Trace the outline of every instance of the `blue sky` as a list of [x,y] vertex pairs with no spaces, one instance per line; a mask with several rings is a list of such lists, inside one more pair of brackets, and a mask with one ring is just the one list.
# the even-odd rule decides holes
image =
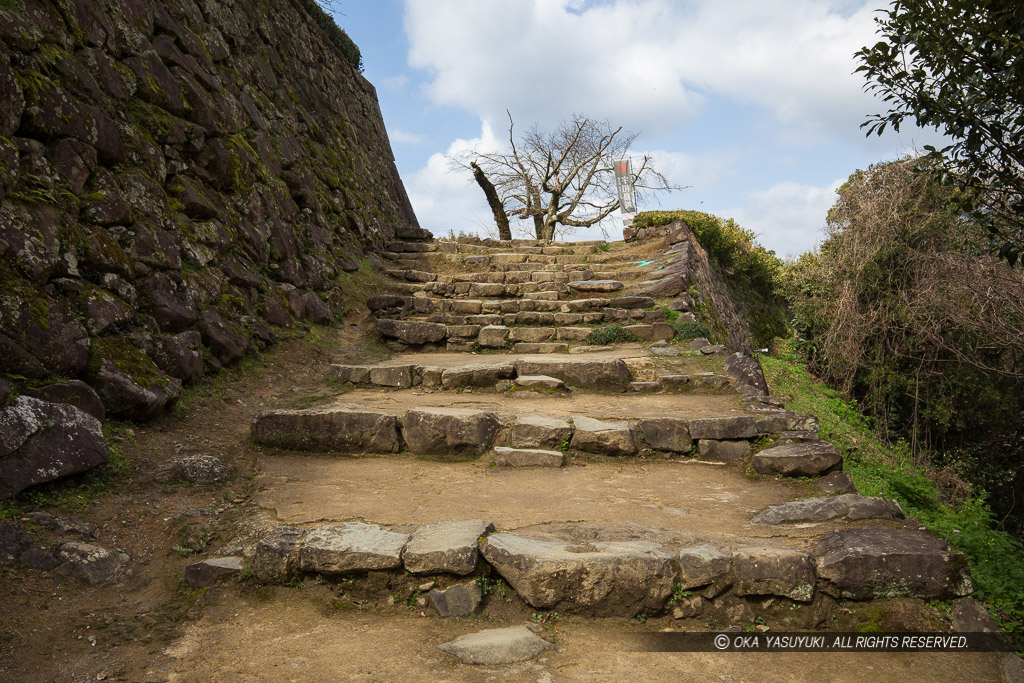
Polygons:
[[[910,128],[867,140],[858,125],[883,106],[864,91],[853,52],[877,41],[873,16],[884,0],[601,0],[381,0],[357,3],[334,0],[335,18],[361,48],[367,77],[376,87],[398,167],[421,224],[436,234],[495,232],[485,198],[468,173],[452,171],[445,156],[471,148],[496,148],[507,138],[507,108],[522,131],[536,124],[548,129],[577,112],[640,132],[632,156],[653,155],[657,167],[682,189],[640,207],[650,209],[694,208],[734,219],[757,234],[760,242],[784,257],[815,248],[838,185],[853,171],[938,141],[934,133]],[[610,239],[621,239],[621,220],[602,226]],[[601,237],[600,229],[579,230],[568,239]]]

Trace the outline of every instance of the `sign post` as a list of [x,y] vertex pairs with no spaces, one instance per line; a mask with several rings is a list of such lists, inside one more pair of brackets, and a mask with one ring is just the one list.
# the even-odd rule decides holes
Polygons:
[[615,177],[620,207],[623,214],[635,214],[636,210],[634,198],[634,192],[633,179],[630,159],[615,162]]

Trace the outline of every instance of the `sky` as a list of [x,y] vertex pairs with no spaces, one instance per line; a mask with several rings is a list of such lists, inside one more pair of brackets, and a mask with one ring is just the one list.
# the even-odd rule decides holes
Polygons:
[[[859,125],[886,107],[865,90],[854,52],[879,40],[873,19],[885,0],[377,0],[371,2],[333,1],[334,18],[360,46],[368,80],[375,85],[395,159],[420,224],[438,236],[461,233],[497,236],[485,197],[468,172],[451,168],[449,157],[469,149],[499,150],[508,136],[508,109],[520,131],[536,125],[548,131],[578,113],[639,133],[630,158],[651,154],[655,167],[680,189],[640,204],[639,210],[694,209],[733,219],[756,234],[759,242],[785,259],[815,248],[822,238],[826,215],[840,185],[854,171],[940,141],[936,133],[907,126],[868,139]],[[621,238],[622,221],[617,213],[601,226],[577,230],[565,239]],[[525,237],[528,223],[513,220],[511,225]]]

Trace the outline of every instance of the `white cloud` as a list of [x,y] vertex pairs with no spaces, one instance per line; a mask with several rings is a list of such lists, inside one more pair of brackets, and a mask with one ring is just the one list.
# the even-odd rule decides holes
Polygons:
[[742,227],[754,231],[760,244],[775,251],[780,257],[794,256],[814,248],[821,240],[828,210],[836,201],[836,191],[846,178],[836,180],[827,186],[819,187],[784,181],[766,189],[752,192],[743,197],[740,206],[717,213],[723,217],[733,217]]
[[853,51],[874,41],[873,5],[865,2],[851,13],[848,2],[813,0],[695,0],[686,4],[664,0],[618,0],[592,5],[566,0],[517,0],[467,3],[462,0],[407,0],[405,24],[410,44],[409,65],[429,72],[428,95],[435,104],[457,106],[494,120],[508,107],[519,120],[553,122],[577,112],[624,123],[627,127],[652,132],[672,129],[699,112],[706,94],[723,94],[738,103],[764,106],[779,123],[840,131],[853,137],[866,114],[877,108],[870,96],[862,91],[863,79],[854,73]]
[[400,129],[392,128],[388,134],[391,142],[395,143],[415,145],[425,141],[425,137],[422,135],[405,131]]

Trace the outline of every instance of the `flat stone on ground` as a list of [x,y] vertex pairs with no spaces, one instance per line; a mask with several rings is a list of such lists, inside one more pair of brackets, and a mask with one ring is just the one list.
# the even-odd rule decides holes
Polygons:
[[903,519],[904,515],[898,503],[888,499],[850,494],[836,496],[798,500],[771,507],[755,516],[752,521],[759,524],[779,524],[797,522],[819,522],[841,517],[852,521],[871,518],[886,519]]
[[402,558],[406,570],[413,573],[447,573],[463,575],[471,573],[476,567],[479,555],[478,540],[483,536],[494,531],[494,526],[489,520],[439,520],[422,524],[413,534],[402,552]]
[[499,466],[524,467],[534,466],[545,467],[561,467],[564,460],[564,453],[557,451],[511,447],[494,447],[494,463]]
[[677,557],[680,568],[679,581],[683,591],[711,584],[720,580],[728,575],[731,567],[731,556],[712,546],[703,545],[681,549]]
[[386,338],[392,338],[409,344],[416,345],[439,342],[445,339],[447,332],[446,325],[437,323],[383,319],[378,319],[375,323],[378,332]]
[[438,646],[440,650],[458,657],[464,664],[485,665],[510,664],[534,657],[544,651],[553,648],[552,644],[541,638],[525,626],[497,629],[491,629],[472,634],[465,635]]
[[833,531],[824,537],[813,550],[818,576],[832,584],[841,597],[859,600],[905,596],[926,599],[945,599],[967,595],[973,587],[965,555],[951,550],[946,542],[924,531],[878,527]]
[[301,542],[299,550],[300,570],[307,572],[332,574],[389,569],[402,565],[401,554],[402,550],[410,538],[409,534],[394,532],[378,525],[359,522],[348,522],[343,524],[321,526],[309,532]]
[[837,495],[851,493],[856,494],[858,492],[849,473],[845,472],[833,472],[814,481],[812,485],[819,491],[826,495]]
[[792,477],[807,476],[822,476],[840,467],[842,462],[841,454],[835,446],[827,442],[818,441],[778,446],[763,450],[755,454],[753,460],[755,469],[759,474],[770,475],[779,474]]

